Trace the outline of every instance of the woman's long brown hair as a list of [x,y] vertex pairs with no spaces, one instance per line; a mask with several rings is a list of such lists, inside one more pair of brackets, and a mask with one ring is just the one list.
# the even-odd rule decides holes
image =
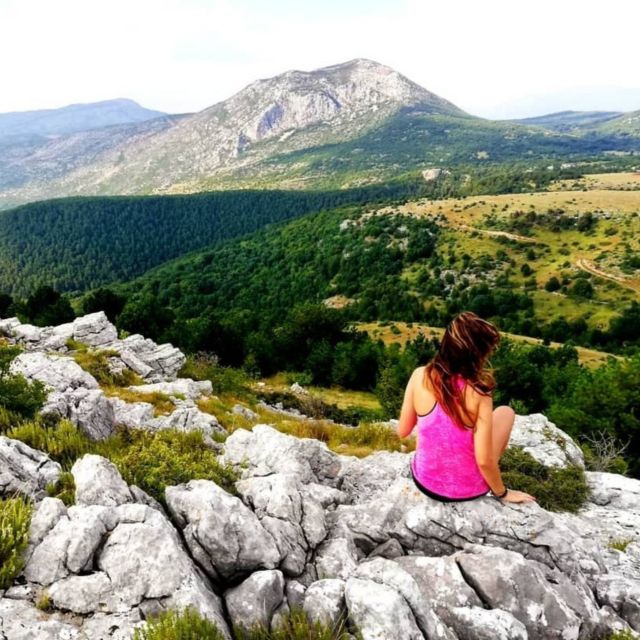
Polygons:
[[471,312],[463,312],[454,318],[447,327],[442,338],[438,352],[425,368],[424,383],[429,379],[437,401],[448,415],[461,427],[468,427],[476,418],[469,415],[464,404],[464,388],[458,388],[456,379],[459,375],[480,392],[487,394],[491,393],[495,387],[495,381],[491,370],[485,366],[488,358],[499,343],[500,337],[498,330],[494,325]]

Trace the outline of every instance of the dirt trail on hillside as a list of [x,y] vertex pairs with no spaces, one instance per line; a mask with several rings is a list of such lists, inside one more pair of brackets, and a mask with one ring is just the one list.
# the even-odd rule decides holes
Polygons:
[[504,231],[483,229],[474,227],[463,223],[450,223],[451,225],[463,230],[470,231],[476,231],[483,234],[495,237],[504,237],[519,242],[537,244],[538,242],[536,239]]
[[604,271],[589,261],[583,258],[579,258],[576,263],[577,267],[595,276],[612,281],[637,293],[640,293],[640,284],[635,283],[617,275]]

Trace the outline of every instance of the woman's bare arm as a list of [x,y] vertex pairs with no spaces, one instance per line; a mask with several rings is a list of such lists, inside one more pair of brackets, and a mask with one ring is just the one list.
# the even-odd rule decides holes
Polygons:
[[480,394],[476,392],[478,399],[478,408],[474,436],[474,446],[476,462],[482,474],[493,493],[499,495],[503,493],[505,489],[498,463],[494,456],[492,444],[493,422],[492,423],[493,411],[493,402],[491,396]]
[[397,432],[399,437],[402,438],[408,437],[411,433],[417,421],[417,416],[414,408],[413,399],[413,387],[420,371],[417,368],[413,373],[407,384],[402,405]]
[[[495,457],[492,444],[493,424],[493,402],[490,396],[479,394],[478,413],[474,435],[474,446],[476,461],[482,474],[493,493],[500,496],[504,493],[506,488],[502,479],[498,461]],[[535,501],[535,497],[521,491],[509,489],[503,499],[507,502],[519,503]]]

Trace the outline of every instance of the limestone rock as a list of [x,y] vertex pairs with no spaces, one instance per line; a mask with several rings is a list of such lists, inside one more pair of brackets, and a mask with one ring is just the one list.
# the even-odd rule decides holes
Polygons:
[[111,397],[107,399],[111,404],[113,411],[113,416],[114,424],[124,425],[130,428],[142,428],[148,423],[154,419],[154,408],[152,404],[145,402],[128,402],[116,397]]
[[244,476],[256,476],[274,473],[286,473],[297,476],[302,483],[315,482],[336,487],[341,466],[339,457],[328,449],[325,444],[313,439],[301,439],[281,433],[269,425],[260,424],[254,426],[251,431],[240,429],[231,434],[225,443],[224,460],[239,466],[245,460],[249,465]]
[[98,389],[98,384],[94,377],[85,371],[70,357],[46,354],[41,352],[27,352],[18,355],[12,362],[9,369],[12,374],[21,374],[30,380],[37,380],[41,382],[50,390],[62,392],[79,388],[90,389]]
[[160,393],[180,398],[181,399],[196,400],[203,395],[210,395],[212,392],[212,384],[209,380],[197,381],[187,378],[178,378],[178,379],[140,385],[130,386],[129,389],[136,392],[148,394],[156,393]]
[[537,640],[578,638],[582,621],[545,579],[540,569],[529,563],[519,554],[502,549],[476,546],[472,552],[462,553],[457,557],[457,561],[466,579],[479,594],[484,603],[493,608],[505,610],[513,614],[526,628],[530,639]]
[[259,415],[247,407],[239,404],[235,404],[232,409],[232,413],[239,415],[250,421],[256,421],[259,419]]
[[395,590],[387,585],[368,580],[352,577],[347,581],[345,589],[345,598],[348,610],[349,619],[362,635],[363,640],[396,640],[401,637],[405,640],[425,640],[418,626],[409,606],[403,597]]
[[509,444],[510,447],[516,446],[522,448],[525,452],[529,453],[543,465],[551,467],[565,467],[569,465],[576,465],[584,468],[584,456],[580,448],[566,433],[559,429],[542,414],[533,414],[525,416],[516,416]]
[[59,464],[53,461],[45,454],[32,448],[20,441],[0,436],[0,495],[9,496],[17,493],[38,500],[45,496],[46,485],[57,482],[61,472],[61,468]]
[[145,422],[144,427],[151,430],[156,430],[173,429],[184,432],[200,431],[207,436],[211,436],[215,434],[226,435],[227,431],[218,421],[215,416],[202,411],[197,407],[181,401],[176,401],[176,408],[170,415],[153,418]]
[[444,640],[457,640],[454,634],[439,618],[430,605],[429,600],[425,599],[415,579],[396,562],[379,557],[364,562],[359,565],[355,575],[358,578],[389,586],[402,596],[409,607],[418,626],[427,638],[440,638]]
[[72,338],[77,341],[92,347],[101,347],[110,343],[117,339],[117,329],[108,319],[106,315],[103,311],[99,311],[75,319],[72,324]]
[[275,541],[282,559],[281,569],[290,576],[301,575],[307,562],[309,552],[315,548],[326,536],[324,512],[321,504],[302,492],[302,485],[293,476],[282,474],[274,474],[266,477],[253,477],[239,481],[236,485],[239,493],[258,517],[262,525],[271,535]]
[[193,556],[212,579],[217,580],[221,577],[230,578],[243,575],[261,568],[270,569],[277,567],[282,557],[271,534],[264,528],[255,514],[238,498],[228,493],[211,481],[193,480],[186,484],[167,488],[165,492],[167,504],[171,514],[183,531],[184,538]]
[[344,593],[345,589],[345,581],[338,579],[324,579],[312,583],[306,591],[304,597],[303,608],[309,620],[313,623],[317,622],[332,628],[336,628],[345,611]]
[[240,584],[224,593],[228,612],[234,626],[249,628],[256,625],[261,625],[269,629],[272,616],[284,599],[284,580],[282,572],[275,570],[266,570],[255,572]]
[[92,505],[115,506],[133,501],[131,492],[113,463],[99,455],[87,454],[75,462],[71,470],[75,483],[75,501],[77,505]]
[[133,356],[152,370],[143,376],[145,380],[152,383],[175,379],[178,372],[186,360],[185,355],[178,349],[169,344],[158,345],[153,341],[138,334],[134,334],[109,346],[121,352],[126,349],[129,357]]

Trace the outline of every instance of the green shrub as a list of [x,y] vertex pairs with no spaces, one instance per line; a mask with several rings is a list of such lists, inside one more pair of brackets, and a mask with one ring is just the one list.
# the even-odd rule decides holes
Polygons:
[[[189,608],[181,612],[169,611],[151,619],[146,626],[135,631],[133,640],[224,640],[224,636],[214,624],[203,617],[195,609]],[[302,609],[293,609],[283,620],[283,624],[271,631],[259,625],[249,629],[234,627],[234,635],[239,640],[345,640],[348,636],[343,624],[339,625],[337,629],[332,629],[319,623],[310,623]]]
[[135,630],[133,640],[225,640],[225,636],[219,631],[215,624],[204,618],[194,609],[189,608],[179,613],[174,611],[168,611],[155,618],[151,618],[146,626]]
[[26,418],[32,418],[45,402],[46,396],[44,385],[37,381],[30,382],[21,375],[13,375],[8,372],[11,361],[23,350],[15,346],[0,344],[0,408]]
[[621,552],[625,552],[630,543],[634,541],[631,537],[628,539],[622,539],[612,540],[608,543],[607,547],[611,549],[617,550]]
[[[229,466],[224,466],[219,463],[215,452],[206,445],[200,432],[186,433],[172,430],[152,431],[120,429],[112,436],[103,441],[92,441],[74,425],[65,419],[56,426],[48,426],[39,421],[27,423],[9,431],[8,435],[48,454],[68,471],[76,460],[87,453],[97,454],[109,459],[115,464],[128,484],[135,484],[156,498],[162,501],[165,487],[186,482],[192,479],[209,479],[231,492],[235,492],[234,485],[238,474]],[[70,499],[71,489],[69,480],[65,478],[49,491],[59,492],[62,501]]]
[[290,613],[283,617],[282,624],[277,626],[272,631],[261,626],[257,626],[247,629],[235,626],[233,630],[235,637],[239,640],[345,640],[349,637],[343,620],[338,624],[336,628],[332,628],[319,622],[311,623],[302,609],[293,608]]
[[73,475],[70,472],[66,471],[62,472],[57,482],[47,485],[46,490],[49,497],[59,498],[67,506],[71,506],[75,504],[75,484]]
[[546,467],[538,462],[529,454],[517,447],[511,447],[505,452],[500,461],[500,467],[505,485],[513,489],[524,491],[536,497],[540,506],[550,511],[560,511],[577,512],[584,504],[589,494],[589,490],[584,472],[580,467],[574,466],[563,468]]
[[246,373],[242,370],[229,367],[221,366],[214,355],[202,351],[188,355],[186,360],[178,375],[182,377],[188,377],[197,380],[211,380],[214,394],[232,393],[240,397],[249,397],[247,386],[249,381]]
[[234,485],[238,476],[231,466],[224,466],[218,461],[216,452],[205,445],[202,433],[198,432],[187,433],[170,430],[163,430],[155,433],[123,430],[116,436],[105,442],[107,450],[106,454],[116,465],[127,483],[137,485],[158,500],[163,500],[165,487],[187,482],[192,479],[205,479],[213,481],[231,493],[235,493]]
[[23,555],[28,543],[32,508],[29,502],[22,498],[15,497],[0,501],[0,589],[5,589],[10,586],[15,578],[20,572],[24,565]]
[[120,374],[114,373],[110,370],[109,357],[117,356],[119,352],[112,350],[96,350],[88,349],[84,344],[73,341],[67,341],[67,347],[76,346],[73,356],[78,365],[93,376],[100,385],[122,387],[136,384],[140,382],[139,376],[126,367]]
[[4,434],[9,430],[17,426],[22,422],[23,418],[18,414],[9,410],[2,406],[0,406],[0,434]]
[[62,420],[56,425],[46,425],[43,421],[38,420],[25,423],[8,431],[8,437],[20,440],[33,448],[44,452],[62,465],[64,469],[70,469],[76,459],[87,453],[93,453],[99,444],[92,441],[72,423],[67,420]]

